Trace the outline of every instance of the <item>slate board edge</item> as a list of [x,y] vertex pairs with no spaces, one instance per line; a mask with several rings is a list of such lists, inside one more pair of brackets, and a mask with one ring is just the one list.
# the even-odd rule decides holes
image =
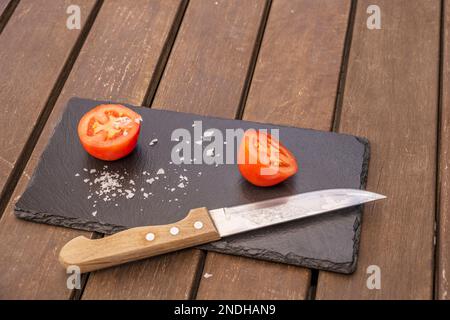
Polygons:
[[[198,247],[201,249],[247,257],[285,263],[300,266],[317,269],[323,269],[343,273],[353,273],[356,269],[361,229],[361,221],[362,207],[358,208],[358,215],[354,227],[354,246],[352,260],[344,263],[339,263],[293,255],[285,256],[278,253],[265,250],[265,252],[258,251],[258,254],[252,254],[242,249],[242,253],[231,252],[227,249],[214,247],[214,243]],[[126,229],[122,226],[90,221],[78,218],[70,218],[42,212],[34,212],[26,210],[20,208],[20,199],[15,203],[14,210],[16,217],[29,221],[40,223],[66,227],[74,229],[105,234],[113,234]],[[365,138],[352,135],[338,133],[341,135],[351,136],[364,145],[364,151],[360,182],[360,189],[365,188],[367,179],[370,154],[370,148],[369,141]],[[95,101],[99,104],[104,104],[108,103],[117,104],[122,104],[129,107],[139,108],[139,107],[124,103],[109,101],[86,99],[75,97],[69,100],[60,115],[57,123],[53,129],[52,135],[56,132],[57,128],[62,124],[62,119],[69,105],[72,100],[91,101]],[[280,127],[294,128],[299,129],[298,127],[280,125],[251,121],[244,121],[264,126],[269,125]],[[152,109],[155,111],[169,113],[181,113],[181,112]],[[29,186],[34,183],[35,171],[29,181]],[[324,131],[307,128],[300,129],[317,132],[322,132]],[[223,120],[233,120],[224,118],[207,116],[209,118]],[[197,114],[182,112],[186,114],[202,117],[206,117]],[[43,151],[46,152],[49,145],[48,143]],[[327,132],[330,134],[338,134],[334,132]],[[43,159],[40,157],[39,162]]]
[[[351,274],[356,270],[357,264],[361,231],[362,215],[362,205],[357,208],[358,214],[354,225],[353,252],[352,260],[348,262],[338,263],[330,261],[311,258],[290,254],[286,255],[282,255],[274,251],[251,249],[252,253],[240,247],[234,247],[229,243],[225,245],[221,244],[217,245],[221,241],[205,245],[198,247],[201,249],[216,252],[262,260],[288,264],[309,268],[330,271],[347,274]],[[367,138],[355,137],[358,141],[364,145],[363,163],[362,164],[360,189],[365,189],[367,184],[368,170],[370,158],[370,144]]]

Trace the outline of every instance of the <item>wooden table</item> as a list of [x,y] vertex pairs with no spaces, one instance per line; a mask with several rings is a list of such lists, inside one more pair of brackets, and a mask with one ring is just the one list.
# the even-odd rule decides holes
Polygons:
[[[68,0],[0,0],[0,126],[2,133],[0,140],[0,298],[101,299],[392,299],[447,299],[450,286],[450,33],[450,0],[77,0],[81,12],[81,30],[66,28]],[[353,275],[343,275],[191,249],[106,270],[83,275],[82,290],[69,290],[66,285],[67,275],[56,260],[63,243],[78,235],[97,236],[90,233],[21,221],[14,217],[13,205],[25,188],[66,102],[73,96],[116,101],[149,107],[348,133],[367,137],[371,142],[372,151],[367,188],[389,196],[387,200],[365,208],[358,268]],[[366,23],[368,5],[378,5],[381,10],[381,30],[369,30]],[[367,289],[368,267],[375,265],[381,269],[381,289]]]

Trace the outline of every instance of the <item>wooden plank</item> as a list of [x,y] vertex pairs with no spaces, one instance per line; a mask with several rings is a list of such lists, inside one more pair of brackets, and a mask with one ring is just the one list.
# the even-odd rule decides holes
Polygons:
[[8,6],[13,0],[0,0],[0,17],[1,17]]
[[[331,129],[343,50],[351,1],[274,0],[272,5],[243,117],[248,120],[327,130]],[[255,299],[306,299],[310,282],[310,271],[306,269],[278,264],[228,256],[220,254],[208,253],[204,269],[206,273],[213,274],[211,278],[202,278],[197,297],[201,299],[226,299],[230,298]]]
[[[71,4],[71,0],[61,0],[49,2],[44,0],[22,0],[0,36],[0,104],[4,106],[0,125],[8,134],[8,139],[0,139],[0,193],[3,197],[7,197],[5,187],[18,163],[21,153],[31,134],[38,123],[41,115],[47,107],[47,102],[53,91],[55,84],[65,65],[80,35],[81,30],[70,30],[66,28],[66,8]],[[95,3],[95,0],[82,0],[78,4],[84,17],[82,21],[83,27]]]
[[273,299],[305,299],[309,288],[310,280],[310,271],[307,269],[276,263],[242,257],[227,255],[208,251],[198,292],[196,299],[205,300],[212,300],[223,299],[227,300],[242,299],[268,300]]
[[[435,219],[436,155],[436,137],[437,127],[440,0],[414,1],[364,0],[358,2],[341,115],[339,131],[367,137],[371,143],[371,156],[367,189],[387,195],[387,200],[366,207],[363,221],[359,260],[356,272],[349,276],[320,271],[316,298],[321,299],[431,299],[433,295],[433,227]],[[382,16],[381,30],[370,30],[366,27],[367,7],[374,4],[381,8]],[[373,265],[379,267],[381,272],[381,289],[368,290],[367,283],[368,277],[367,268]]]
[[[252,58],[252,53],[265,7],[264,0],[233,1],[227,0],[191,0],[186,11],[179,33],[157,92],[152,107],[209,115],[234,118],[238,110],[240,97],[245,87],[246,74]],[[201,267],[204,255],[198,250],[192,249],[180,253],[167,255],[158,259],[170,259],[170,264],[166,264],[154,273],[155,265],[151,259],[116,268],[92,273],[82,298],[133,299],[164,299],[171,298],[182,299],[191,298],[195,292],[198,272]],[[177,285],[178,279],[188,279],[193,282],[190,290],[181,290]],[[197,268],[190,267],[196,262]],[[121,278],[115,278],[120,272]]]
[[1,33],[8,21],[13,12],[17,6],[19,0],[0,0],[0,33]]
[[[158,78],[157,69],[159,58],[165,55],[164,51],[168,49],[164,44],[172,38],[171,28],[179,15],[181,1],[175,0],[167,1],[139,0],[137,1],[107,1],[103,5],[81,52],[28,163],[25,172],[33,171],[68,99],[74,96],[122,101],[134,104],[141,104],[145,98],[151,79]],[[0,222],[0,270],[8,270],[0,274],[0,298],[39,298],[60,299],[69,298],[72,293],[66,286],[67,275],[58,262],[58,252],[67,241],[80,234],[79,231],[26,222],[15,218],[13,212],[13,204],[23,191],[29,181],[26,173],[21,178],[15,191],[14,196]],[[183,286],[181,279],[178,285]],[[160,277],[165,278],[160,272]]]
[[438,188],[439,196],[438,239],[437,243],[438,247],[436,275],[436,299],[450,299],[450,283],[449,279],[450,275],[450,199],[449,195],[450,193],[450,129],[450,82],[450,1],[444,1],[443,16],[443,25],[442,32],[443,50],[441,96],[440,144]]

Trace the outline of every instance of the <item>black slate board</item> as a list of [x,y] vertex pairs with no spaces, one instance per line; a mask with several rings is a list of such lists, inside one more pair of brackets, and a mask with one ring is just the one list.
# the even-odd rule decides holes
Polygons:
[[[16,216],[33,221],[110,234],[131,227],[172,223],[185,217],[189,209],[204,206],[210,209],[235,205],[304,192],[330,188],[364,188],[367,173],[369,150],[367,140],[352,136],[326,132],[242,121],[221,119],[145,108],[134,108],[143,118],[142,129],[138,146],[130,156],[115,162],[104,162],[89,156],[82,148],[79,142],[76,129],[79,120],[85,112],[101,102],[74,98],[69,103],[41,159],[28,187],[16,205]],[[209,250],[350,274],[355,269],[359,240],[361,213],[359,207],[345,210],[272,227],[228,238],[202,247]],[[281,141],[296,155],[299,166],[299,173],[276,187],[260,188],[251,185],[241,177],[235,165],[199,165],[189,164],[177,165],[171,164],[171,149],[179,142],[171,141],[172,131],[177,128],[184,128],[193,132],[192,122],[202,120],[203,132],[212,127],[223,131],[227,128],[279,128]],[[94,181],[101,171],[116,173],[121,177],[122,191],[136,189],[132,199],[117,195],[109,202],[94,193],[99,190],[99,183]],[[157,175],[160,179],[150,185],[146,180],[153,178],[161,167],[165,170],[165,175]],[[178,187],[181,174],[189,179],[184,188]],[[149,142],[155,138],[159,140],[151,147]],[[145,198],[144,193],[153,193]]]

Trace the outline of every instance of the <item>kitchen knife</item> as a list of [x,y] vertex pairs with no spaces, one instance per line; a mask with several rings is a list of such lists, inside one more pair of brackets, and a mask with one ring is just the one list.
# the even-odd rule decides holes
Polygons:
[[67,243],[60,252],[59,259],[64,266],[78,266],[81,272],[88,272],[174,251],[218,240],[225,237],[299,219],[321,214],[336,210],[354,206],[369,202],[386,198],[382,195],[358,189],[330,189],[305,193],[262,201],[233,207],[210,210],[203,208],[192,209],[185,218],[173,224],[132,228],[101,239],[89,239],[83,236],[75,238]]

